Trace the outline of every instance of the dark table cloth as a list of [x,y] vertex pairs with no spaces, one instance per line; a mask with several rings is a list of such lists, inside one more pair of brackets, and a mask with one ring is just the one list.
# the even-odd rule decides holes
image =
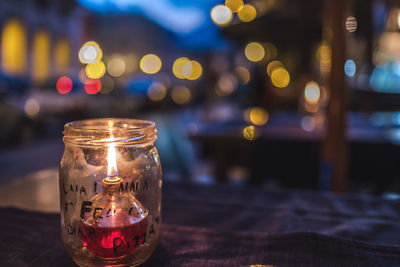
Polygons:
[[[236,188],[221,186],[208,187],[179,184],[165,184],[163,191],[163,224],[160,243],[155,252],[145,266],[245,266],[257,264],[278,266],[364,266],[400,266],[400,202],[367,196],[337,195],[326,193],[266,190],[254,188]],[[63,249],[61,241],[59,215],[25,211],[13,208],[0,208],[0,266],[76,266]]]

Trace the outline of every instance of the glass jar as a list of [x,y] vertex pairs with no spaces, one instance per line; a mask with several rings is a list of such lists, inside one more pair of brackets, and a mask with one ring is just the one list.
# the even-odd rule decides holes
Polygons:
[[153,122],[140,120],[126,119],[111,119],[96,119],[71,122],[66,124],[64,130],[64,138],[65,148],[61,163],[59,177],[62,236],[62,240],[66,250],[76,263],[81,266],[133,266],[141,264],[149,258],[157,245],[159,238],[161,219],[161,167],[155,144],[157,130]]

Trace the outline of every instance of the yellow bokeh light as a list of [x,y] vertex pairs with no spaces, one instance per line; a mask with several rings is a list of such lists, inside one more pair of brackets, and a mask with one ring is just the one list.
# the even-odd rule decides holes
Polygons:
[[224,5],[218,5],[213,8],[212,9],[210,13],[211,18],[214,23],[220,26],[224,26],[230,23],[233,17],[232,12],[229,8]]
[[264,125],[266,124],[269,118],[269,114],[268,113],[264,108],[259,107],[255,107],[250,110],[249,117],[250,121],[255,125],[259,126]]
[[20,21],[15,19],[12,19],[5,23],[2,33],[1,40],[1,65],[4,72],[8,74],[15,75],[20,75],[24,73],[26,69],[27,60],[26,59],[26,33],[24,25]]
[[32,59],[33,63],[32,74],[34,81],[40,83],[44,82],[48,77],[49,72],[50,56],[50,37],[48,31],[44,30],[40,30],[35,33],[33,41],[32,54]]
[[235,68],[235,72],[240,81],[240,83],[244,85],[248,83],[250,80],[251,76],[249,71],[246,67],[242,66],[239,66]]
[[114,77],[119,77],[123,75],[126,69],[126,65],[124,60],[120,57],[118,56],[114,56],[108,61],[107,66],[107,70],[110,75]]
[[189,89],[187,87],[183,86],[176,86],[172,89],[171,93],[171,97],[174,102],[181,105],[184,104],[188,103],[191,99],[191,93]]
[[186,78],[192,73],[193,65],[191,61],[190,60],[186,62],[185,63],[182,68],[182,75]]
[[184,79],[195,80],[199,78],[202,74],[202,67],[200,63],[194,60],[189,60],[188,58],[184,57],[180,57],[174,61],[172,71],[175,76],[180,79]]
[[40,109],[40,104],[37,99],[31,98],[25,102],[24,109],[25,112],[28,117],[33,118],[39,113]]
[[158,72],[161,68],[162,64],[161,60],[157,55],[153,54],[147,54],[141,59],[140,63],[140,67],[143,72],[149,74],[154,74]]
[[223,74],[219,79],[217,83],[216,93],[220,96],[226,96],[232,94],[235,89],[236,89],[237,85],[237,80],[233,75],[229,74]]
[[322,43],[317,50],[317,59],[321,60],[320,61],[320,69],[321,73],[325,75],[326,74],[330,72],[331,68],[331,59],[332,53],[331,48],[328,44],[324,43]]
[[246,4],[239,10],[238,15],[239,19],[244,22],[249,22],[255,19],[257,15],[257,11],[256,11],[255,7],[250,4]]
[[271,76],[272,71],[276,68],[281,67],[283,67],[283,63],[282,62],[278,60],[273,60],[275,61],[271,61],[267,66],[267,72],[268,76]]
[[243,133],[244,138],[251,141],[251,140],[255,140],[259,136],[259,132],[257,128],[254,126],[248,126],[244,128],[242,133]]
[[100,62],[92,64],[87,64],[85,70],[87,77],[91,78],[92,79],[98,79],[102,77],[105,73],[106,67],[105,69],[105,65],[102,61],[98,61]]
[[271,81],[274,86],[279,88],[283,88],[288,86],[290,82],[290,76],[288,72],[285,68],[281,67],[279,67],[274,69],[273,68],[271,75]]
[[263,46],[259,43],[255,42],[250,42],[252,43],[247,44],[245,48],[245,55],[248,60],[253,62],[257,62],[262,60],[264,58],[265,54],[265,50]]
[[93,64],[98,63],[101,59],[103,55],[102,51],[100,47],[96,42],[92,41],[88,41],[81,47],[78,54],[80,62],[84,64]]
[[180,57],[174,61],[172,70],[174,75],[178,78],[181,79],[185,79],[185,76],[183,74],[183,68],[185,65],[189,60],[188,58],[184,57]]
[[191,63],[192,68],[191,72],[187,77],[187,79],[191,80],[195,80],[200,78],[203,72],[202,67],[200,63],[194,60],[192,60]]
[[274,59],[278,56],[278,52],[276,46],[271,43],[267,43],[269,42],[263,44],[265,51],[265,58],[263,58],[267,61],[273,60]]
[[70,61],[70,44],[68,39],[66,38],[61,38],[56,42],[54,50],[54,54],[55,66],[58,73],[64,73],[68,70]]
[[234,13],[238,12],[243,8],[244,4],[243,0],[225,0],[225,5]]
[[167,91],[165,85],[161,83],[157,82],[153,82],[149,87],[147,93],[148,97],[153,101],[160,101],[165,98]]
[[103,94],[108,94],[113,91],[114,87],[115,87],[115,83],[113,79],[112,78],[108,76],[104,76],[101,82],[102,86],[100,90],[100,93]]
[[318,102],[320,98],[320,89],[318,83],[314,82],[315,81],[311,81],[307,83],[305,87],[304,94],[305,100],[311,104],[313,104],[318,103]]

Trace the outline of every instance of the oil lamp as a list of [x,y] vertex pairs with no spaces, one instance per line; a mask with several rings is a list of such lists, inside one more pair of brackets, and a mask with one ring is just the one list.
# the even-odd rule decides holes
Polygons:
[[154,123],[146,121],[119,119],[99,119],[66,123],[64,134],[65,149],[60,168],[60,183],[62,234],[64,245],[67,251],[80,266],[130,266],[142,263],[150,256],[158,241],[160,222],[161,179],[161,169],[156,149],[154,145],[156,134]]

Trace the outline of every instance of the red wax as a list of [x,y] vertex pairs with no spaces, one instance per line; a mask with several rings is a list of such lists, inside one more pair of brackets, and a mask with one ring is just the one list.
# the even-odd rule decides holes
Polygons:
[[82,242],[85,247],[94,254],[103,258],[117,258],[125,256],[131,253],[142,244],[146,242],[147,236],[147,218],[144,218],[135,223],[121,227],[103,227],[82,222],[80,224],[80,233]]

